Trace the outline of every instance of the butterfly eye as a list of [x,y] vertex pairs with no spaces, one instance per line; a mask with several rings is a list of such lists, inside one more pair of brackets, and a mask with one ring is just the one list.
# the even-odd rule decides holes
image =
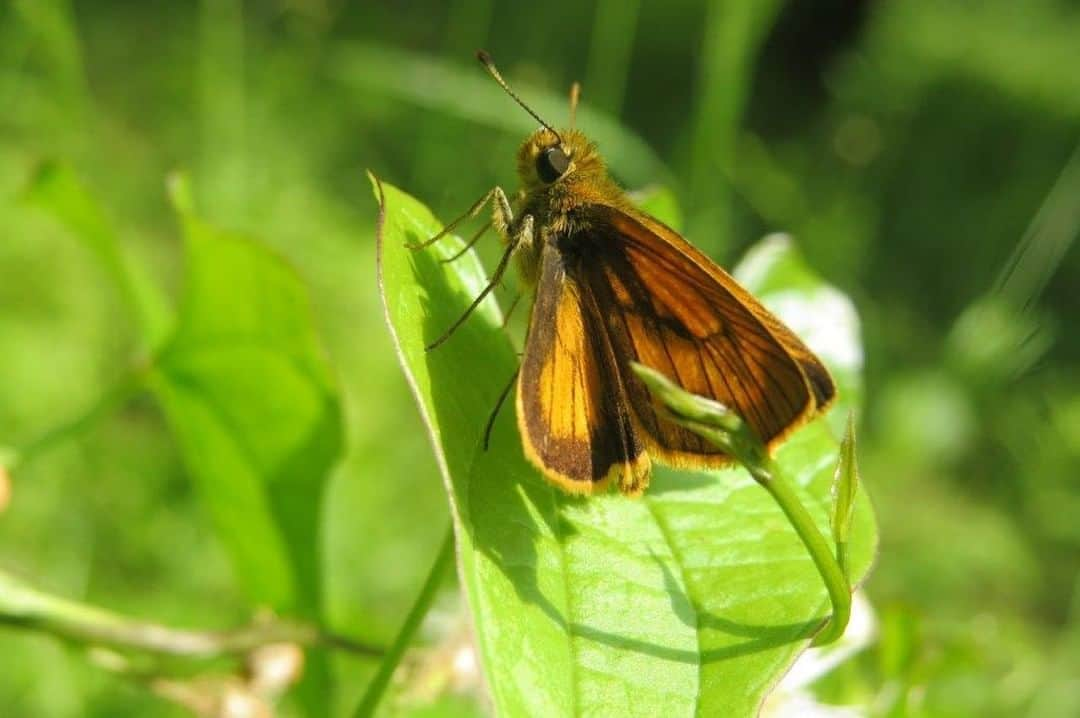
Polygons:
[[542,181],[548,184],[555,182],[568,170],[570,162],[569,158],[560,147],[556,146],[547,149],[540,153],[537,158],[537,171],[539,176]]

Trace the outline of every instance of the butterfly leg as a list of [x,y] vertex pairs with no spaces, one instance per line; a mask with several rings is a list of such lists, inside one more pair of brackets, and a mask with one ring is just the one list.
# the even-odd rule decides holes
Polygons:
[[414,243],[406,243],[406,247],[414,251],[423,249],[435,243],[452,232],[463,222],[476,216],[497,194],[505,200],[505,194],[498,186],[487,192],[478,200],[462,215],[447,225],[437,234],[433,237],[422,242]]
[[[466,309],[460,317],[439,337],[424,348],[429,352],[447,340],[453,333],[471,314],[500,282],[505,273],[516,250],[521,246],[532,246],[534,233],[534,221],[532,215],[525,215],[518,222],[505,250],[488,284]],[[496,189],[505,202],[505,197],[500,190]],[[505,211],[509,213],[509,204],[505,203]],[[511,216],[510,226],[515,226]],[[496,209],[497,218],[501,209]]]
[[[512,206],[506,194],[500,187],[495,186],[489,194],[493,204],[493,215],[491,220],[487,223],[468,241],[464,247],[452,256],[441,261],[445,263],[453,262],[462,256],[475,245],[487,230],[494,227],[502,240],[507,243],[512,233],[510,229],[513,225],[514,220]],[[524,191],[520,191],[515,198],[519,203],[524,197]],[[477,213],[482,205],[476,208]]]
[[483,450],[487,451],[490,441],[490,437],[497,417],[503,404],[516,383],[520,372],[520,365],[501,392],[493,409],[486,423],[483,438]]
[[514,216],[512,207],[505,193],[500,187],[496,186],[492,191],[493,206],[492,217],[492,223],[500,237],[508,242],[516,232],[513,231],[514,225]]
[[455,261],[467,253],[492,226],[493,222],[489,221],[457,252],[449,258],[441,259],[440,263],[450,263]]

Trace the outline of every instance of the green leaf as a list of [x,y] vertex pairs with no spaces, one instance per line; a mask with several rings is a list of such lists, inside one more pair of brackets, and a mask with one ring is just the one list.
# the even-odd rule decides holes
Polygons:
[[[409,251],[404,244],[434,236],[442,226],[423,205],[392,186],[375,184],[380,201],[380,280],[390,327],[431,436],[450,499],[458,543],[459,570],[473,618],[478,649],[497,712],[508,715],[626,714],[631,715],[752,715],[825,618],[828,604],[824,586],[802,544],[772,499],[741,470],[690,474],[660,467],[646,496],[638,501],[615,495],[573,499],[546,483],[524,459],[510,400],[497,419],[488,452],[481,448],[484,425],[502,387],[517,367],[515,349],[499,327],[500,311],[491,298],[447,342],[431,353],[422,349],[460,314],[485,283],[484,270],[471,252],[452,264],[439,263],[463,245],[452,237],[425,251]],[[828,531],[831,481],[839,444],[820,420],[796,433],[777,456],[821,531]],[[865,495],[857,497],[851,536],[850,564],[853,581],[859,582],[870,569],[876,538],[873,516]]]
[[307,292],[298,276],[283,260],[253,241],[210,227],[193,214],[186,185],[173,183],[173,201],[184,227],[187,276],[176,329],[154,363],[150,380],[218,534],[252,600],[275,608],[314,617],[319,605],[318,516],[324,482],[340,451],[343,436],[338,395],[315,333]]
[[166,303],[160,289],[124,256],[119,240],[104,210],[69,165],[58,163],[46,163],[39,169],[26,191],[26,199],[51,214],[81,241],[116,286],[137,324],[144,342],[150,347],[156,346],[166,336],[170,320]]

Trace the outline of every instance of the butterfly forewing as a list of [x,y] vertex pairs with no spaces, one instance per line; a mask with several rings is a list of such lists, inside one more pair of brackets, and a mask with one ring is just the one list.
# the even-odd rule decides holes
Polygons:
[[713,398],[736,410],[768,444],[778,440],[829,402],[835,392],[827,371],[798,338],[715,264],[670,229],[649,218],[606,207],[597,209],[598,218],[587,235],[578,240],[588,243],[589,260],[582,263],[582,282],[602,306],[607,306],[606,330],[626,384],[626,392],[651,451],[676,464],[722,466],[727,457],[698,437],[658,415],[645,388],[625,367],[626,361],[635,360],[660,371],[692,393]]

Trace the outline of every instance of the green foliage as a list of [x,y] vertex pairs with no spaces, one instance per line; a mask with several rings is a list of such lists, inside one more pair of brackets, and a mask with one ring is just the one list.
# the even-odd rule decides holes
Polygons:
[[148,280],[138,267],[125,260],[118,238],[105,213],[96,200],[82,184],[71,167],[63,164],[47,163],[39,169],[26,194],[28,200],[55,216],[86,246],[111,282],[120,292],[125,305],[133,312],[140,332],[149,347],[158,345],[167,330],[169,319],[160,290]]
[[[881,555],[865,590],[877,615],[877,638],[807,688],[818,700],[893,715],[1075,716],[1078,712],[1080,516],[1080,332],[1070,331],[1080,313],[1076,152],[1080,113],[1074,57],[1080,42],[1080,17],[1070,0],[855,3],[583,3],[424,2],[153,3],[18,0],[0,4],[0,441],[11,481],[11,502],[0,516],[0,569],[48,592],[139,618],[190,627],[244,625],[256,608],[252,580],[304,613],[316,592],[333,628],[389,644],[420,588],[447,521],[445,492],[383,321],[375,279],[374,219],[363,169],[371,166],[451,217],[495,183],[514,188],[512,153],[533,125],[474,64],[473,50],[488,48],[518,92],[550,121],[564,122],[569,83],[584,79],[579,123],[627,186],[671,186],[670,198],[648,205],[724,264],[770,233],[789,232],[799,251],[775,239],[756,245],[739,270],[828,360],[859,417],[859,465],[881,521]],[[251,521],[276,536],[268,546],[246,547],[276,574],[242,581],[233,546],[221,539],[197,471],[222,470],[216,458],[194,465],[156,394],[139,394],[189,292],[189,265],[161,180],[178,167],[190,167],[201,216],[216,234],[253,236],[296,268],[327,355],[291,437],[313,421],[320,391],[338,399],[348,420],[337,469],[319,480],[318,567],[295,567],[288,520],[260,474],[262,517]],[[0,634],[0,701],[6,716],[188,715],[51,639],[6,628]],[[437,657],[460,608],[448,591],[417,639],[434,650],[410,653],[382,708],[389,714],[475,715],[475,682],[450,698],[417,698],[414,659]],[[822,276],[858,305],[866,357],[831,353],[830,324],[839,304]],[[346,715],[366,688],[373,664],[341,659],[331,715]],[[245,390],[221,414],[276,410],[267,397]],[[242,476],[274,462],[257,431],[255,458],[242,464]],[[754,277],[754,257],[776,258],[764,284]],[[844,408],[826,418],[830,434],[843,434]],[[217,390],[227,373],[215,370],[197,386]],[[477,248],[489,269],[498,246],[485,240]],[[486,375],[481,407],[504,381]],[[319,571],[315,590],[294,576]],[[459,675],[444,656],[439,675]],[[214,502],[236,488],[227,478]],[[315,510],[305,499],[295,517]]]
[[[454,237],[427,251],[413,252],[404,246],[434,236],[442,227],[424,206],[390,185],[375,183],[381,204],[381,287],[401,358],[429,428],[453,507],[459,547],[459,568],[468,596],[480,652],[498,711],[511,715],[565,714],[603,712],[648,715],[666,712],[749,715],[802,649],[826,606],[821,580],[793,530],[760,487],[738,470],[693,475],[662,469],[640,502],[613,495],[585,499],[569,497],[545,482],[523,457],[512,410],[500,412],[488,452],[481,447],[482,432],[504,378],[512,376],[518,359],[500,326],[500,312],[490,300],[447,343],[428,353],[423,347],[459,315],[482,287],[486,276],[474,255],[467,254],[452,264],[440,263],[463,245]],[[839,446],[821,421],[801,430],[779,453],[778,462],[797,485],[820,527],[827,530],[831,477]],[[869,505],[860,494],[851,541],[852,577],[861,581],[874,555],[875,529]],[[778,288],[785,276],[761,269]],[[858,342],[850,324],[844,342]]]
[[188,275],[176,329],[151,368],[149,383],[159,400],[218,532],[252,598],[259,604],[316,615],[319,607],[319,517],[324,483],[340,452],[342,428],[337,393],[316,336],[307,294],[296,273],[280,259],[249,239],[212,228],[200,220],[188,203],[186,187],[178,177],[170,188],[184,231]]
[[171,188],[172,200],[184,230],[187,283],[174,329],[164,342],[157,338],[165,322],[157,288],[145,282],[125,259],[105,214],[67,166],[49,166],[40,171],[28,193],[35,203],[55,215],[89,248],[137,315],[147,342],[163,344],[145,367],[134,367],[131,383],[142,382],[156,393],[217,530],[254,602],[275,608],[317,616],[319,577],[318,525],[323,484],[340,452],[342,430],[337,392],[314,330],[307,292],[293,270],[266,249],[247,238],[214,229],[195,215],[185,179],[174,178]]
[[[337,391],[316,335],[307,293],[295,272],[279,258],[250,239],[212,228],[195,215],[185,178],[175,177],[169,190],[184,232],[187,281],[174,330],[162,341],[166,319],[157,288],[147,282],[125,258],[103,212],[67,166],[49,166],[40,172],[28,192],[35,203],[55,215],[91,250],[138,319],[147,346],[161,345],[146,366],[140,366],[75,428],[81,427],[130,397],[136,387],[145,386],[156,395],[219,538],[232,560],[233,568],[254,604],[317,620],[321,615],[321,509],[324,486],[342,448],[342,421]],[[314,713],[326,711],[328,683],[324,656],[311,655],[301,698]],[[30,448],[40,454],[42,442]],[[60,434],[74,433],[65,426]]]

